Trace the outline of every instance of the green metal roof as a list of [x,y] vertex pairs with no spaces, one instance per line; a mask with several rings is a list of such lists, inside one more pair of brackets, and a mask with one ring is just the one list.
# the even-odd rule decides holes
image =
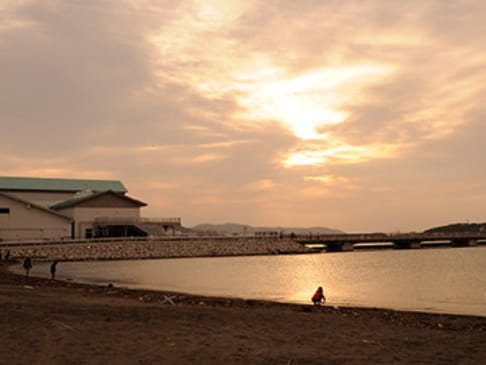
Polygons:
[[97,192],[110,190],[121,193],[126,193],[127,191],[123,184],[119,181],[115,180],[93,180],[71,179],[41,178],[13,177],[0,177],[0,190],[31,191],[52,191],[75,192],[89,190]]
[[98,192],[87,196],[75,198],[63,201],[50,206],[50,209],[55,210],[60,210],[78,205],[79,203],[95,199],[100,196],[108,194],[112,194],[124,200],[129,201],[138,206],[146,206],[147,204],[138,200],[134,199],[122,194],[112,191],[105,191],[101,192]]

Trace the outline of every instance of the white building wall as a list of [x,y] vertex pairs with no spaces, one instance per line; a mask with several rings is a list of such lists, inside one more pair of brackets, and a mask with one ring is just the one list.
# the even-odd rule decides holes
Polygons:
[[67,219],[54,215],[37,208],[33,207],[29,204],[26,204],[0,196],[0,208],[8,208],[10,213],[0,213],[0,239],[4,241],[18,241],[27,240],[50,239],[57,240],[63,238],[70,238],[71,234],[71,222]]
[[86,229],[93,229],[95,218],[112,218],[110,219],[125,218],[136,219],[140,218],[140,208],[138,207],[95,208],[87,207],[77,207],[69,209],[63,210],[62,213],[69,216],[74,219],[75,223],[74,234],[76,238],[84,238],[86,233]]

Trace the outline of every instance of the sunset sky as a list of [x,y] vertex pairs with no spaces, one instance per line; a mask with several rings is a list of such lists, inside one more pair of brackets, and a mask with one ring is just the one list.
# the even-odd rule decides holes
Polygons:
[[452,222],[486,222],[486,2],[481,0],[296,0],[215,0],[211,1],[141,0],[1,0],[0,13],[0,175],[122,180],[132,197],[148,202],[141,214],[153,217],[181,216],[183,224],[236,222],[253,225],[325,226],[350,232],[376,232],[417,231]]

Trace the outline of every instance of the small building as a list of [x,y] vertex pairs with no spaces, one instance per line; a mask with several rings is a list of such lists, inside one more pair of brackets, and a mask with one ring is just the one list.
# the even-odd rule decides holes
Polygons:
[[127,195],[127,190],[120,181],[112,180],[51,179],[39,178],[12,177],[0,177],[0,241],[46,239],[55,240],[69,238],[119,237],[128,236],[155,236],[180,232],[181,224],[180,218],[140,218],[140,209],[148,204]]
[[261,238],[276,238],[280,237],[280,232],[276,231],[257,231],[256,233],[255,231],[255,236]]

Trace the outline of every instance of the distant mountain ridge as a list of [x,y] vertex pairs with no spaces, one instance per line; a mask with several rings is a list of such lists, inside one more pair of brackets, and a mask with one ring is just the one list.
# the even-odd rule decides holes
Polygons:
[[312,233],[329,234],[339,234],[345,232],[338,230],[325,227],[311,227],[307,228],[297,227],[284,227],[278,226],[272,227],[258,226],[256,227],[248,225],[235,223],[226,223],[222,224],[198,224],[190,229],[194,231],[213,232],[232,234],[239,234],[259,232],[270,231],[275,231],[285,233],[289,233],[293,232],[296,234]]
[[426,233],[443,233],[466,232],[482,232],[486,231],[486,222],[484,223],[455,223],[437,227],[431,228],[424,231]]

